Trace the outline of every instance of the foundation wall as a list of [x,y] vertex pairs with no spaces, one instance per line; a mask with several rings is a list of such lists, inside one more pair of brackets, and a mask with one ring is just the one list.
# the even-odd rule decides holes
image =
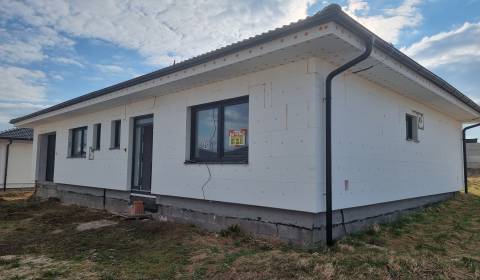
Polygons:
[[[193,224],[210,231],[219,231],[233,225],[239,225],[245,232],[262,237],[273,237],[295,243],[308,244],[325,241],[325,212],[314,213],[272,208],[186,198],[156,195],[154,199],[156,207],[152,216],[157,220]],[[333,216],[333,227],[334,238],[338,239],[348,234],[365,230],[371,225],[377,223],[391,223],[403,215],[453,197],[455,193],[451,192],[442,194],[351,208],[334,211]],[[49,183],[40,183],[37,189],[36,196],[43,198],[57,197],[62,203],[79,205],[97,209],[103,209],[115,213],[126,213],[132,199],[142,199],[132,197],[130,192],[87,187]]]

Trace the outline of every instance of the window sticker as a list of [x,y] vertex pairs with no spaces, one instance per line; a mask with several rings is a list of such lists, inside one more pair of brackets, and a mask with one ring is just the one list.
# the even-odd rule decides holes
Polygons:
[[239,130],[229,130],[229,146],[238,147],[245,146],[246,142],[245,140],[246,138],[247,129],[241,129]]

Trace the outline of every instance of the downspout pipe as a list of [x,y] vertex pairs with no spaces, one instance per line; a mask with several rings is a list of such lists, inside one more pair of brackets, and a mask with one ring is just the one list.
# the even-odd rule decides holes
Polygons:
[[326,80],[326,91],[325,96],[326,114],[325,118],[326,124],[326,128],[325,132],[326,138],[326,142],[325,146],[326,150],[325,166],[326,186],[326,241],[328,246],[332,246],[334,243],[333,237],[332,207],[332,141],[331,128],[332,124],[331,115],[331,107],[332,85],[333,78],[362,61],[367,59],[370,55],[374,44],[374,37],[368,37],[364,39],[365,43],[365,51],[359,56],[339,67],[328,74]]
[[463,154],[463,167],[464,185],[464,189],[465,193],[468,193],[468,189],[467,170],[467,162],[466,143],[466,131],[473,128],[480,126],[480,123],[476,123],[478,124],[471,125],[464,128],[463,127],[462,134]]
[[5,162],[4,170],[3,187],[4,192],[6,192],[7,184],[8,165],[9,159],[9,154],[10,146],[13,142],[13,139],[9,139],[9,142],[6,147]]

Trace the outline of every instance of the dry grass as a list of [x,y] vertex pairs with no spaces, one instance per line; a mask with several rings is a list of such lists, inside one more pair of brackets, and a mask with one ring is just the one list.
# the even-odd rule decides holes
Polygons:
[[25,191],[21,190],[17,190],[11,191],[13,190],[9,190],[6,192],[0,191],[0,201],[3,200],[11,201],[14,200],[24,200],[28,199],[32,196],[33,192],[34,191],[28,190]]
[[[364,233],[348,237],[340,241],[331,249],[320,247],[299,248],[278,241],[255,239],[245,235],[234,228],[221,234],[207,233],[191,226],[145,221],[125,221],[100,211],[94,211],[74,206],[64,206],[54,201],[41,202],[34,199],[0,200],[0,257],[0,268],[0,279],[205,279],[411,279],[480,279],[480,178],[473,178],[470,195],[459,194],[454,199],[406,217],[394,224],[377,227]],[[105,219],[115,221],[115,225],[79,232],[74,229],[80,223]]]

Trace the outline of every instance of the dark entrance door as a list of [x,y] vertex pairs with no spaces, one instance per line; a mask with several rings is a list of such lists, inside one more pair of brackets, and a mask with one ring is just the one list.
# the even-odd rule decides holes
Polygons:
[[151,189],[152,161],[153,135],[153,118],[152,114],[147,116],[137,117],[134,121],[134,139],[133,148],[132,181],[132,191],[143,192],[149,193]]
[[45,180],[48,181],[53,182],[54,171],[55,159],[55,151],[56,135],[54,134],[50,134],[48,135],[47,136],[47,143],[46,164],[46,169]]

